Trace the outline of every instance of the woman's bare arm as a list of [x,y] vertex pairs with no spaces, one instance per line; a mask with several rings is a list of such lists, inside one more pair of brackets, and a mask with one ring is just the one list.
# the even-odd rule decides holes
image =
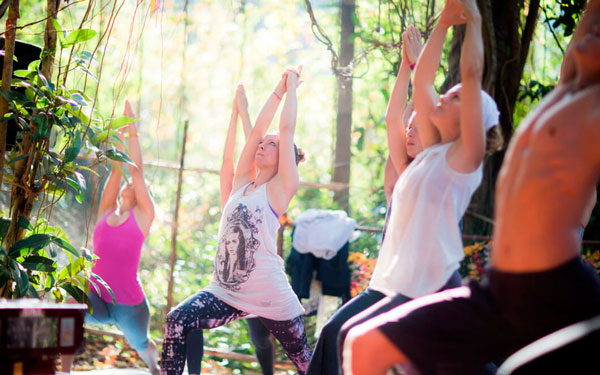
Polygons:
[[259,114],[241,153],[234,176],[232,191],[236,191],[253,179],[255,171],[255,166],[254,157],[259,144],[268,130],[282,97],[285,93],[285,85],[286,75],[284,74],[265,104]]
[[[137,205],[144,214],[148,230],[154,218],[154,203],[150,195],[143,176],[143,163],[141,149],[139,142],[138,133],[136,124],[132,122],[128,126],[128,136],[129,156],[135,164],[135,166],[130,165],[129,168]],[[126,100],[124,114],[129,117],[134,118],[134,113],[129,102]]]
[[243,129],[244,133],[244,138],[247,139],[250,135],[252,128],[252,126],[248,111],[248,102],[244,87],[241,83],[239,86],[238,84],[238,89],[236,97],[236,102],[238,113],[242,120]]
[[430,115],[438,101],[438,96],[434,87],[434,81],[440,62],[443,45],[445,41],[448,29],[453,25],[463,23],[465,21],[462,16],[460,4],[455,0],[447,0],[439,20],[426,43],[420,55],[416,65],[413,81],[413,97],[416,114],[415,120],[417,125],[419,137],[424,148],[440,142],[440,134],[430,120]]
[[279,157],[278,172],[274,179],[270,182],[267,188],[270,203],[275,211],[279,214],[284,213],[297,190],[299,182],[299,177],[296,162],[293,140],[296,126],[297,108],[297,100],[296,91],[299,84],[299,79],[301,67],[297,70],[288,70],[286,85],[286,99],[281,114],[279,128]]
[[456,148],[449,160],[450,166],[457,171],[466,173],[471,172],[479,167],[483,159],[485,151],[485,132],[483,122],[481,90],[481,82],[483,71],[483,44],[481,28],[481,18],[475,0],[459,0],[467,18],[465,37],[462,47],[460,67],[462,87],[460,93],[460,136],[456,143]]
[[403,122],[404,113],[406,109],[406,104],[410,79],[410,75],[411,65],[416,62],[420,53],[422,48],[421,37],[419,31],[413,26],[409,26],[407,30],[403,34],[403,40],[402,59],[394,87],[391,94],[385,116],[387,128],[388,145],[389,149],[390,157],[397,174],[404,169],[408,162],[408,157],[406,149],[406,139],[405,124]]
[[[107,212],[117,209],[117,200],[121,183],[121,174],[118,169],[117,166],[121,167],[123,163],[114,161],[115,165],[112,166],[109,176],[102,190],[98,211],[98,220],[106,215]],[[117,148],[119,151],[123,151],[121,144],[117,144]],[[123,132],[120,130],[120,138],[123,139]]]
[[236,91],[232,106],[232,110],[224,148],[222,164],[220,172],[221,207],[223,207],[231,194],[234,176],[234,164],[235,142],[237,130],[237,120],[238,114],[242,119],[245,138],[246,140],[249,136],[252,128],[249,117],[247,100],[243,85],[239,84]]
[[220,183],[221,203],[221,207],[224,206],[231,193],[234,174],[234,155],[238,113],[237,106],[237,97],[239,89],[237,89],[232,105],[232,109],[225,143],[222,160],[222,163],[220,171]]

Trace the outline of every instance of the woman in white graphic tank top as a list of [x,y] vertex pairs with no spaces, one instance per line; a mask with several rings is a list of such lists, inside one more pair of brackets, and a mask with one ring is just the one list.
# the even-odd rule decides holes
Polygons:
[[[171,311],[167,317],[162,355],[162,374],[182,374],[185,364],[187,335],[196,330],[211,329],[251,314],[258,316],[266,327],[280,342],[300,374],[304,374],[311,352],[307,342],[301,317],[304,310],[291,288],[283,269],[283,261],[276,251],[276,234],[279,227],[278,216],[285,212],[297,189],[299,180],[297,166],[301,156],[293,141],[297,109],[296,90],[299,84],[300,69],[287,69],[274,91],[263,107],[247,140],[238,162],[233,181],[232,192],[224,208],[219,229],[219,242],[215,259],[213,279],[208,287],[185,300]],[[266,134],[280,101],[285,94],[286,98],[281,114],[278,134]]]

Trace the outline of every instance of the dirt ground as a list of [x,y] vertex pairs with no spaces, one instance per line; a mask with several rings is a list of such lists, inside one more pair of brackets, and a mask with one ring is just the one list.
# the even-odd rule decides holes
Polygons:
[[[85,344],[85,348],[82,353],[76,357],[73,367],[73,374],[82,375],[137,375],[150,374],[146,366],[142,360],[137,356],[137,353],[126,344],[111,337],[91,335],[86,335]],[[245,369],[241,370],[232,368],[232,366],[226,366],[219,361],[216,361],[209,358],[204,358],[202,365],[202,374],[219,375],[236,375],[240,374],[257,375],[261,374],[260,369],[254,371]],[[289,371],[281,370],[276,370],[275,375],[286,375],[294,373]]]

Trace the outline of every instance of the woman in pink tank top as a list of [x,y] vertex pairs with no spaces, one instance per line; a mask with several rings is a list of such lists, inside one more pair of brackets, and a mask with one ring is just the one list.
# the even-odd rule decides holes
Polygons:
[[[113,167],[101,194],[97,223],[93,233],[94,254],[98,256],[92,271],[103,279],[111,288],[113,294],[92,279],[89,297],[94,313],[86,315],[86,323],[98,324],[113,323],[123,332],[129,344],[136,350],[154,375],[159,373],[157,348],[149,336],[149,312],[148,303],[138,279],[137,273],[143,242],[149,232],[154,216],[154,204],[143,178],[143,163],[136,125],[131,122],[127,127],[129,155],[135,166],[129,165],[131,183],[126,181],[122,188],[119,168]],[[62,355],[62,372],[70,372],[74,356]],[[126,100],[124,115],[133,119],[134,115],[130,103]],[[125,127],[119,131],[122,140],[125,135]],[[123,152],[122,148],[118,147],[119,151]]]

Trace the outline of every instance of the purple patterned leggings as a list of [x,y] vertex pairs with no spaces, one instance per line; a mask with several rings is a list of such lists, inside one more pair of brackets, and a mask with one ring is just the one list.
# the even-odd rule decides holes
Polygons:
[[[248,314],[227,304],[208,292],[201,291],[189,297],[172,310],[167,316],[164,339],[162,350],[161,369],[161,375],[179,375],[183,372],[186,360],[186,338],[189,332],[199,329],[210,329],[218,327],[240,318],[247,316]],[[311,356],[311,351],[308,345],[301,316],[299,316],[291,320],[283,321],[277,321],[264,318],[260,318],[263,323],[281,344],[288,356],[297,368],[300,375],[304,374]]]

